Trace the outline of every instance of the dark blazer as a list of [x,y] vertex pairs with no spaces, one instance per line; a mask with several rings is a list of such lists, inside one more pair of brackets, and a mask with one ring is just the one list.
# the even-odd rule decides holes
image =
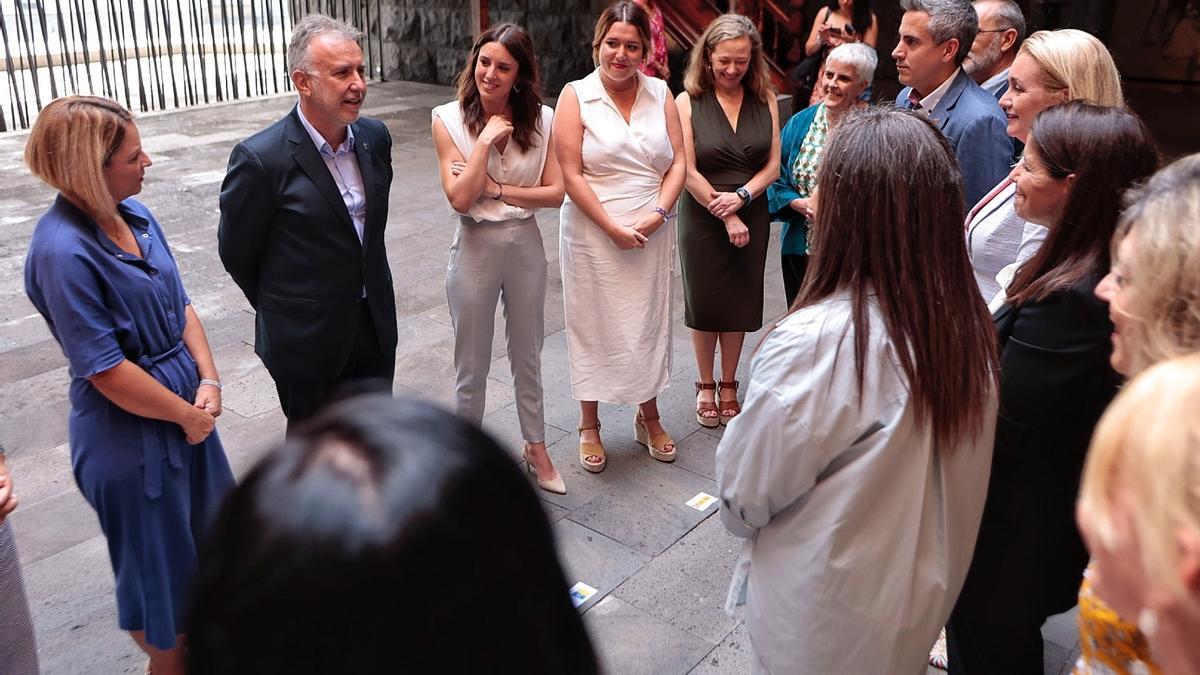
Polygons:
[[1047,617],[1073,607],[1088,557],[1074,520],[1074,509],[1085,456],[1096,422],[1117,391],[1119,377],[1110,366],[1112,326],[1106,305],[1093,292],[1103,275],[1098,272],[1071,287],[1020,307],[1006,304],[994,314],[1001,343],[1001,401],[991,475],[982,522],[970,570],[955,610],[956,615],[975,622],[1004,626],[1037,626]]
[[[1007,121],[995,97],[985,91],[960,69],[946,93],[929,114],[931,121],[940,128],[957,155],[963,177],[965,205],[969,209],[1010,173],[1014,147],[1007,131]],[[906,109],[912,108],[908,97],[913,88],[905,87],[896,98],[895,104]]]
[[391,179],[391,138],[383,122],[362,118],[351,125],[367,200],[367,215],[361,244],[337,186],[295,109],[286,117],[237,145],[232,152],[220,196],[219,252],[223,264],[257,312],[255,350],[274,377],[317,380],[333,378],[340,372],[351,354],[364,287],[381,348],[394,354],[397,342],[395,299],[384,243]]

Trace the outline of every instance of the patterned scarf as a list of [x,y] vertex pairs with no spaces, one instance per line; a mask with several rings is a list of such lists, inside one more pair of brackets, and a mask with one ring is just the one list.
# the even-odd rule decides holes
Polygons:
[[[793,167],[793,182],[800,197],[806,199],[810,197],[817,184],[817,171],[820,161],[822,151],[827,139],[829,128],[825,105],[821,104],[802,142]],[[811,252],[811,229],[806,240],[806,253]],[[805,218],[805,228],[811,227],[811,223]]]

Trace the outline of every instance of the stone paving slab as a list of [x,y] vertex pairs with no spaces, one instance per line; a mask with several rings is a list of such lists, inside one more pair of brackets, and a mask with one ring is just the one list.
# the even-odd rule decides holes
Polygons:
[[[712,510],[701,514],[682,504],[699,491],[714,492],[714,453],[723,429],[701,429],[694,421],[694,364],[690,336],[683,324],[682,281],[675,270],[671,381],[659,402],[665,426],[678,442],[679,459],[669,466],[652,460],[632,436],[633,406],[601,405],[602,436],[609,451],[609,469],[596,476],[578,465],[576,426],[580,409],[571,396],[559,260],[557,211],[543,210],[537,214],[549,265],[543,370],[547,446],[570,491],[562,496],[539,492],[571,582],[582,580],[599,590],[581,609],[607,673],[742,673],[750,671],[751,653],[745,626],[721,610],[738,541],[724,532]],[[67,379],[65,359],[23,293],[23,263],[34,222],[52,200],[52,191],[28,174],[21,159],[26,133],[0,133],[0,223],[8,235],[0,245],[0,442],[7,449],[23,504],[12,518],[31,600],[44,673],[137,673],[145,660],[117,626],[112,574],[96,520],[75,486],[66,445]],[[275,97],[138,116],[144,142],[153,160],[141,198],[161,221],[179,263],[186,288],[206,328],[223,381],[225,409],[217,427],[237,477],[282,439],[284,425],[273,383],[253,351],[254,316],[247,302],[226,274],[217,255],[218,192],[232,144],[278,119],[294,104],[292,96]],[[453,337],[445,293],[446,260],[457,223],[442,197],[430,135],[430,108],[453,97],[448,87],[404,82],[372,83],[366,112],[384,121],[392,134],[394,177],[386,242],[397,293],[400,335],[394,392],[453,404]],[[517,460],[522,445],[498,313],[484,424]],[[776,227],[767,261],[766,317],[784,312]],[[1069,661],[1071,630],[1059,622],[1047,630],[1054,643],[1046,673],[1056,673]],[[761,332],[747,336],[740,371],[742,378]]]

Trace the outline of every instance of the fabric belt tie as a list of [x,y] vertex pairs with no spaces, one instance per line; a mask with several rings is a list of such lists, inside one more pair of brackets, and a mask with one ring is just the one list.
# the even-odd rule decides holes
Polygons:
[[[168,443],[163,434],[162,425],[170,423],[155,420],[158,424],[141,424],[143,462],[144,468],[144,492],[149,499],[158,499],[163,493],[163,470],[161,462],[165,455],[172,468],[180,469],[183,465],[180,445],[176,443]],[[184,343],[180,341],[166,351],[156,354],[138,356],[137,365],[148,372],[160,363],[175,356],[184,349]]]

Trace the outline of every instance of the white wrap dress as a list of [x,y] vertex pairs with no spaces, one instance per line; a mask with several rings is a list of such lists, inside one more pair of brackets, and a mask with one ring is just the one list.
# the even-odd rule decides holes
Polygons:
[[[573,397],[577,400],[622,404],[643,402],[655,397],[667,387],[671,365],[672,279],[675,256],[675,230],[667,222],[650,237],[643,248],[620,251],[603,230],[566,197],[560,214],[560,257],[564,290],[565,318]],[[584,78],[569,84],[578,98],[583,129],[582,174],[608,214],[619,224],[631,224],[656,208],[665,174],[674,160],[666,125],[665,108],[669,90],[663,81],[638,74],[638,91],[628,124],[601,84],[598,70]]]

